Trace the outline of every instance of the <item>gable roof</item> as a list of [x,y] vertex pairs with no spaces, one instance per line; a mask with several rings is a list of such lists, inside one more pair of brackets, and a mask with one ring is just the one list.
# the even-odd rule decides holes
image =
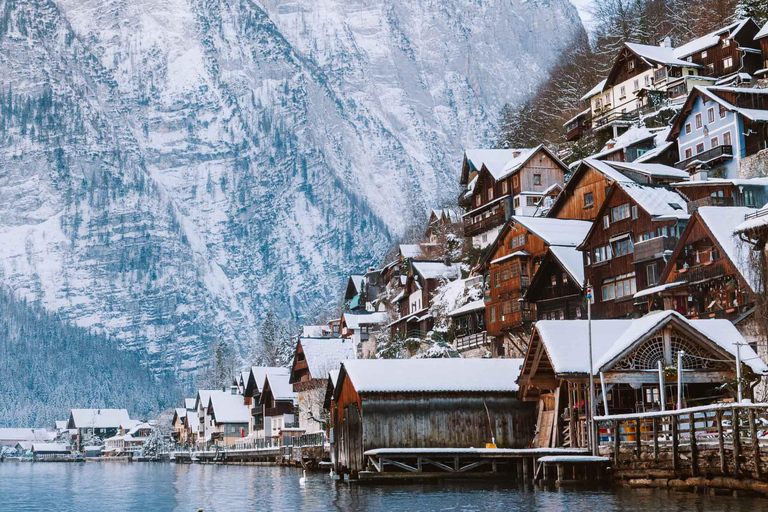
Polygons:
[[643,163],[636,160],[632,162],[606,162],[608,166],[618,169],[624,169],[628,171],[639,173],[650,177],[671,178],[679,178],[685,180],[689,179],[689,172],[662,164],[654,163]]
[[549,245],[568,246],[575,247],[579,245],[587,234],[592,223],[588,221],[540,217],[511,216],[512,220],[540,238]]
[[676,67],[681,67],[702,68],[703,66],[699,64],[691,63],[681,59],[676,56],[677,52],[674,48],[668,47],[663,47],[656,45],[648,45],[636,43],[625,43],[625,46],[629,49],[636,55],[644,60],[650,65],[659,64]]
[[756,35],[753,40],[758,40],[768,36],[768,22],[765,23],[765,24]]
[[734,232],[734,228],[743,220],[746,214],[756,212],[756,208],[738,207],[700,207],[696,213],[731,262],[754,292],[759,290],[759,281],[752,271],[749,259],[751,248],[750,244],[741,240]]
[[542,144],[534,148],[522,149],[518,149],[519,155],[511,159],[506,163],[501,172],[496,174],[491,173],[496,181],[502,180],[515,174],[519,171],[537,154],[542,150],[565,172],[568,168],[551,150]]
[[500,173],[508,161],[512,159],[515,152],[520,150],[512,149],[473,149],[469,150],[465,150],[465,160],[471,165],[472,169],[478,172],[484,167],[493,175]]
[[216,393],[221,393],[224,391],[218,390],[198,390],[196,396],[195,409],[202,408],[207,408],[210,400],[210,395]]
[[190,410],[195,408],[195,398],[185,398],[184,400],[184,404],[186,409]]
[[579,288],[583,288],[585,277],[583,261],[583,253],[574,247],[556,246],[550,246],[549,251],[552,255],[570,275]]
[[603,79],[585,94],[581,99],[583,101],[587,100],[599,93],[600,93],[604,90],[607,79]]
[[250,368],[248,384],[246,384],[246,391],[253,393],[254,389],[256,393],[261,393],[263,389],[263,385],[267,374],[279,374],[290,375],[290,369],[286,367],[259,367],[255,366]]
[[400,244],[399,247],[399,252],[403,258],[417,258],[422,256],[422,251],[420,245],[416,244]]
[[[292,384],[289,381],[291,375],[281,374],[267,374],[265,377],[264,389],[268,386],[274,399],[284,401],[297,399],[298,393],[294,392]],[[263,393],[260,402],[264,400],[264,395]]]
[[667,139],[669,141],[676,139],[680,132],[684,123],[690,114],[694,103],[700,97],[705,97],[717,103],[727,110],[738,113],[750,120],[757,122],[768,122],[768,110],[737,107],[720,96],[718,93],[727,92],[739,94],[768,94],[768,90],[764,89],[750,88],[742,88],[715,86],[708,86],[708,87],[696,85],[689,94],[679,112],[673,120],[671,129]]
[[71,414],[69,428],[117,428],[124,422],[130,421],[129,415],[126,409],[72,409]]
[[[334,370],[339,368],[343,360],[350,359],[355,357],[354,352],[353,340],[344,338],[329,338],[327,339],[300,339],[296,351],[301,347],[310,374],[313,379],[322,379],[327,377],[329,371]],[[292,373],[286,376],[292,384]]]
[[55,439],[56,434],[45,429],[31,428],[0,428],[0,441],[49,441]]
[[[361,359],[344,361],[339,377],[339,384],[345,378],[349,378],[358,393],[410,392],[515,392],[519,389],[516,381],[523,359],[484,359],[438,358],[436,359]],[[337,385],[337,392],[341,387]]]
[[[608,368],[637,342],[663,326],[673,319],[680,325],[709,341],[717,348],[735,356],[735,340],[745,344],[745,340],[730,321],[723,319],[688,320],[677,312],[672,310],[654,312],[639,319],[605,320],[592,320],[592,343],[594,360],[593,369],[595,374]],[[534,327],[538,334],[556,374],[589,374],[588,329],[588,320],[539,320]],[[768,368],[751,348],[742,346],[742,360],[758,374],[768,372]]]
[[716,45],[720,43],[720,36],[730,31],[728,39],[732,39],[750,22],[754,24],[754,21],[749,18],[744,18],[691,41],[676,48],[674,54],[677,58],[682,59],[689,56]]
[[414,271],[420,275],[425,279],[444,279],[451,280],[456,279],[461,276],[461,263],[454,263],[447,265],[442,261],[414,261],[411,265]]
[[344,312],[342,316],[346,324],[347,328],[355,330],[359,329],[362,326],[369,326],[382,325],[386,323],[389,314],[386,312]]
[[250,419],[250,412],[249,407],[244,404],[242,395],[223,392],[210,394],[210,405],[213,410],[213,414],[216,423],[249,423]]

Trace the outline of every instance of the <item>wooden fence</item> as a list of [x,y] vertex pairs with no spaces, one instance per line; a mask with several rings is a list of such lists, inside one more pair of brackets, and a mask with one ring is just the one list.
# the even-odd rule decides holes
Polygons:
[[720,404],[669,411],[596,417],[595,421],[598,432],[600,453],[612,457],[614,472],[644,470],[667,470],[676,477],[725,476],[736,478],[752,478],[765,481],[768,474],[768,404],[743,404]]

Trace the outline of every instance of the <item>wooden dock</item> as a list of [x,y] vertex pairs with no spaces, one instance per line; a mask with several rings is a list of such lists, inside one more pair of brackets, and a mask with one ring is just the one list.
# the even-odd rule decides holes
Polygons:
[[[484,479],[491,478],[512,479],[522,482],[530,483],[534,481],[539,458],[556,456],[585,456],[589,453],[584,449],[553,448],[519,449],[485,448],[382,448],[365,451],[364,455],[369,469],[358,473],[358,481],[362,483],[389,481],[417,481],[435,479]],[[610,462],[605,458],[605,467]]]

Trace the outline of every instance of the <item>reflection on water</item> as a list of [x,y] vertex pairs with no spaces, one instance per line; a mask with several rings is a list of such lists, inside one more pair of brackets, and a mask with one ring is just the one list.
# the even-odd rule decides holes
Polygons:
[[325,473],[309,473],[307,486],[299,487],[300,470],[277,467],[249,466],[180,465],[155,463],[0,463],[0,510],[91,511],[131,511],[177,510],[184,511],[299,510],[303,511],[406,510],[410,512],[427,511],[524,511],[565,512],[626,510],[649,512],[657,510],[698,511],[750,511],[768,508],[768,500],[708,496],[653,490],[592,491],[558,490],[546,491],[483,483],[405,486],[359,486],[332,482]]

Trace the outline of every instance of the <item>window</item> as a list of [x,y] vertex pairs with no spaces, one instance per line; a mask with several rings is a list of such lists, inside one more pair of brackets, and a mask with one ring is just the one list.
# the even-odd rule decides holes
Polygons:
[[639,88],[639,80],[635,79],[633,83],[633,91],[637,91]]
[[653,238],[654,236],[653,232],[648,232],[638,235],[637,239],[638,243]]
[[646,268],[646,286],[652,286],[657,284],[658,275],[657,270],[657,263],[650,264]]
[[602,300],[604,301],[613,300],[615,297],[615,288],[614,284],[608,284],[602,286]]
[[723,60],[723,65],[724,69],[728,69],[732,67],[733,65],[733,61],[732,57],[728,57],[724,59]]
[[533,178],[534,184],[535,185],[541,185],[541,174],[534,174]]
[[692,150],[691,148],[687,148],[686,150],[685,148],[685,158],[687,159],[692,157]]
[[512,304],[509,302],[504,302],[501,307],[501,311],[502,317],[508,315],[512,314]]
[[527,206],[538,206],[541,200],[541,198],[533,196],[526,196],[527,202],[526,201]]
[[611,220],[614,222],[620,221],[630,217],[630,207],[629,202],[621,205],[611,208]]
[[606,94],[605,97],[605,101],[606,105],[609,105],[610,103],[610,94]]
[[516,174],[513,178],[513,187],[518,187],[519,185],[519,176],[517,175]]
[[568,283],[568,277],[566,273],[562,273],[562,283],[563,285],[567,285]]
[[576,317],[577,319],[581,319],[582,317],[582,312],[581,308],[577,308],[576,311]]
[[505,194],[508,192],[508,183],[507,181],[503,181],[502,184],[502,193]]
[[730,39],[726,38],[727,39],[723,39],[722,43],[722,47],[729,47],[730,45]]
[[650,75],[645,75],[645,86],[650,86]]
[[494,288],[496,288],[500,287],[500,273],[497,271],[493,273]]
[[699,154],[703,152],[704,152],[704,143],[698,143],[696,146],[696,153]]
[[595,263],[597,263],[611,259],[611,249],[609,245],[599,247],[594,250],[594,259]]
[[622,99],[626,97],[626,95],[625,86],[621,86],[620,89],[620,99]]
[[603,285],[602,288],[602,300],[605,301],[634,295],[636,292],[636,288],[635,277],[621,279],[617,278],[616,282]]
[[708,123],[713,123],[715,120],[715,114],[714,107],[710,107],[707,112],[708,114]]
[[477,195],[479,196],[476,196],[476,206],[480,206],[482,199],[481,195]]
[[707,51],[703,51],[701,55],[701,57],[702,59],[707,58]]
[[723,133],[723,144],[726,145],[730,145],[732,144],[731,139],[731,135],[730,131]]
[[638,218],[638,207],[635,205],[633,205],[632,208],[632,219],[635,220]]
[[633,253],[633,246],[631,236],[613,243],[613,248],[614,256],[618,257]]
[[608,229],[610,226],[610,221],[608,216],[604,216],[603,219],[603,227],[604,229]]
[[724,106],[720,105],[719,106],[719,112],[720,118],[725,118],[726,116],[726,110]]
[[708,74],[712,75],[713,73],[714,75],[715,71],[714,63],[708,63],[706,67]]
[[514,199],[514,208],[517,209],[520,207],[520,197],[518,196],[517,195]]
[[551,278],[551,286],[553,286],[553,287],[557,285],[557,280],[556,275],[552,275]]
[[744,193],[745,201],[745,205],[751,207],[755,206],[755,201],[754,192],[751,190],[746,190]]
[[595,110],[599,110],[601,107],[601,100],[600,98],[596,98],[594,102],[594,106]]
[[488,201],[489,201],[493,200],[494,194],[494,192],[492,188],[488,190]]
[[633,60],[629,60],[628,63],[628,69],[630,70],[634,70],[635,68],[635,61]]
[[691,125],[691,123],[686,123],[685,128],[685,130],[686,134],[690,134],[692,130]]
[[584,196],[584,207],[589,207],[593,205],[594,204],[593,193],[591,192],[586,192]]
[[506,268],[501,271],[501,281],[504,282],[510,279],[510,273],[509,268]]
[[496,321],[496,308],[492,306],[492,307],[489,308],[489,323],[495,323]]
[[711,142],[711,147],[714,148],[719,146],[719,140],[717,136],[711,138],[710,144]]
[[703,124],[702,119],[702,115],[701,113],[697,113],[695,116],[695,123],[696,129],[700,129],[701,128]]
[[564,320],[565,317],[564,312],[563,310],[558,310],[557,315],[558,313],[558,319],[560,320]]
[[510,249],[512,249],[525,245],[526,241],[526,236],[525,234],[521,234],[513,237],[510,241]]

